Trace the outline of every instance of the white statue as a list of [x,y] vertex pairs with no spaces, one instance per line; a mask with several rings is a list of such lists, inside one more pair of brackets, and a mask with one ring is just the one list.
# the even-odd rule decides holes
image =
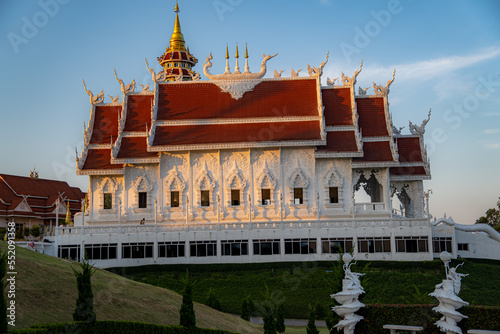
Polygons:
[[351,266],[352,256],[347,253],[342,256],[344,263],[343,268],[345,272],[345,277],[342,282],[342,291],[338,293],[331,295],[340,305],[332,308],[342,319],[338,324],[334,326],[338,330],[344,329],[344,334],[354,334],[355,325],[364,318],[354,313],[366,305],[358,301],[359,296],[365,292],[360,282],[359,277],[365,274],[356,273],[351,271]]
[[467,274],[461,274],[456,271],[463,263],[453,268],[449,268],[449,263],[451,259],[451,255],[447,252],[442,252],[440,255],[441,260],[444,262],[446,274],[446,278],[441,283],[436,285],[435,291],[429,294],[439,300],[439,306],[432,308],[436,312],[440,313],[444,316],[435,323],[440,330],[448,334],[462,334],[462,330],[458,327],[457,323],[467,317],[458,312],[457,309],[469,304],[461,299],[458,295],[461,287],[461,278],[467,276]]
[[410,132],[414,135],[423,135],[425,132],[425,128],[426,124],[430,121],[431,111],[431,109],[430,109],[428,114],[428,118],[424,120],[420,126],[418,126],[409,121],[409,126]]
[[393,133],[396,135],[401,135],[401,132],[404,127],[405,126],[397,128],[393,125],[392,124]]

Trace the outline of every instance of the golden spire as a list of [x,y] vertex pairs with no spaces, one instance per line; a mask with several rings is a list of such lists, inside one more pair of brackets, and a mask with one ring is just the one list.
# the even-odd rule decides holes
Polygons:
[[226,43],[226,54],[225,58],[228,59],[229,59],[228,45]]
[[180,21],[179,18],[178,14],[180,10],[177,1],[176,2],[176,3],[174,11],[176,15],[173,32],[171,36],[170,43],[170,48],[176,50],[185,51],[185,43],[183,35],[181,31]]
[[247,48],[247,44],[246,42],[245,49],[245,58],[248,58],[248,52]]
[[236,42],[236,51],[235,58],[239,58],[238,45]]
[[70,207],[69,200],[68,198],[67,205],[67,211],[66,216],[65,223],[70,226],[73,226],[73,222],[72,220],[69,205]]

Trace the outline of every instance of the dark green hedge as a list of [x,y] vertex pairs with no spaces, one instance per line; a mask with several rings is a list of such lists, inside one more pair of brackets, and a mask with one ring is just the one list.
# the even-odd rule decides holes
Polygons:
[[19,329],[11,331],[8,333],[25,334],[61,334],[65,333],[86,334],[159,334],[235,334],[233,333],[221,330],[195,328],[190,330],[180,326],[168,326],[145,323],[137,322],[115,321],[97,321],[93,323],[76,322],[49,324],[39,324],[27,329]]
[[[360,309],[357,313],[365,318],[355,326],[355,334],[387,334],[387,330],[383,330],[383,325],[388,324],[398,325],[421,326],[424,328],[423,334],[442,334],[434,323],[442,316],[431,309],[437,305],[370,305],[367,307]],[[469,306],[459,309],[459,312],[470,317],[459,322],[459,326],[465,334],[468,329],[493,330],[500,330],[500,307],[491,307]]]

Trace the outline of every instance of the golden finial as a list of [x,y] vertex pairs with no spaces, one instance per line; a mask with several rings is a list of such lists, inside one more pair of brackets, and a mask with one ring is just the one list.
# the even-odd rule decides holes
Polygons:
[[236,51],[235,58],[239,58],[238,45],[236,42]]
[[173,49],[184,51],[185,49],[185,43],[183,35],[181,31],[181,27],[179,18],[178,14],[180,10],[179,9],[178,3],[176,1],[176,5],[174,11],[176,14],[173,32],[171,36],[170,43],[170,47]]
[[178,6],[178,2],[176,0],[176,4],[175,7],[174,12],[178,13],[180,11]]
[[226,43],[226,54],[225,58],[228,59],[229,59],[228,45]]
[[248,58],[248,52],[247,48],[247,44],[246,42],[245,49],[245,58]]

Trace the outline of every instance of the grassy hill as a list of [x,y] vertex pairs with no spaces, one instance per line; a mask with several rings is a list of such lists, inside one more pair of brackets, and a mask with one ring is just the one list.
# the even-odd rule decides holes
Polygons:
[[[77,296],[76,280],[71,268],[79,269],[78,263],[59,259],[18,247],[16,251],[16,328],[24,328],[39,323],[48,323],[72,321],[72,314],[74,310]],[[145,322],[168,325],[179,325],[179,310],[182,299],[180,295],[169,290],[134,281],[128,279],[103,270],[97,270],[92,279],[94,298],[94,307],[98,320],[121,320]],[[198,327],[222,329],[240,333],[262,333],[262,327],[252,324],[230,315],[216,311],[200,304],[195,304],[196,319]],[[0,247],[4,253],[6,249],[6,242],[0,242]]]
[[[306,262],[302,263],[272,263],[227,265],[151,266],[111,269],[115,272],[138,281],[178,291],[183,288],[179,280],[187,267],[198,283],[193,296],[195,301],[202,302],[206,301],[208,289],[213,288],[224,312],[240,314],[242,299],[247,296],[258,303],[262,298],[265,284],[269,287],[273,300],[285,303],[285,317],[304,319],[308,317],[308,304],[320,303],[326,313],[332,300],[330,295],[341,290],[340,286],[335,284],[335,276],[332,272],[333,264],[329,262]],[[437,304],[437,300],[427,295],[445,278],[443,263],[439,260],[423,262],[360,262],[352,269],[357,272],[364,272],[362,283],[366,292],[362,297],[364,304]],[[452,267],[464,261],[466,263],[457,271],[470,274],[463,278],[460,298],[474,305],[500,306],[500,261],[494,261],[466,259],[452,262]]]

